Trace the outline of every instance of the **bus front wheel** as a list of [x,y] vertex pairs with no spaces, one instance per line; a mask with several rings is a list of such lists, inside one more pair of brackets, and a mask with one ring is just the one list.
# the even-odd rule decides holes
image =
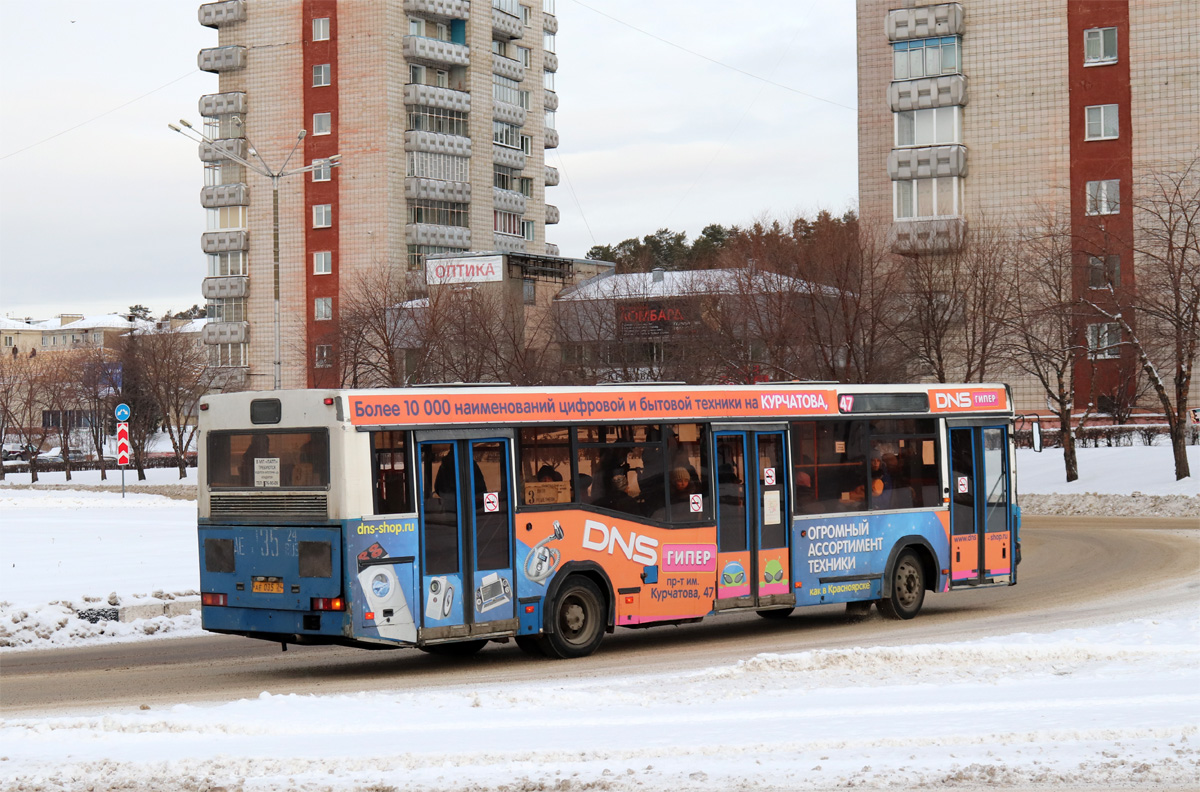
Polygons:
[[890,596],[879,600],[877,604],[881,614],[893,619],[905,620],[914,618],[921,608],[925,592],[924,570],[917,555],[912,550],[905,550],[899,556],[894,567],[890,584]]
[[541,637],[541,648],[548,657],[566,659],[584,657],[595,652],[602,640],[606,626],[606,610],[603,596],[595,583],[586,577],[574,576],[566,581],[555,599],[552,612],[553,620],[553,631]]

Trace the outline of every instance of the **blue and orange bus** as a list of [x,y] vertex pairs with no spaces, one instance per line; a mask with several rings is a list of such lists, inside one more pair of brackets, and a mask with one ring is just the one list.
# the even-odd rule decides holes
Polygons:
[[204,629],[292,644],[411,646],[445,654],[476,652],[490,640],[514,639],[526,651],[557,657],[588,656],[613,629],[693,622],[717,614],[753,611],[767,618],[785,617],[798,607],[839,603],[860,614],[874,605],[889,618],[908,619],[918,614],[927,593],[1015,585],[1020,552],[1011,395],[1004,384],[864,385],[770,383],[754,386],[685,387],[666,385],[531,389],[497,386],[446,386],[388,390],[309,390],[213,395],[202,402],[198,533]]

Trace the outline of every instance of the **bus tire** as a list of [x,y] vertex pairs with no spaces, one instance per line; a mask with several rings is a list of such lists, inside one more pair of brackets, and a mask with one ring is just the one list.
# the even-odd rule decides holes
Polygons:
[[607,623],[607,610],[601,590],[589,579],[580,575],[572,575],[560,588],[550,613],[553,620],[553,630],[540,637],[540,648],[545,655],[552,658],[568,659],[588,656],[595,652],[603,638]]
[[776,608],[756,611],[757,615],[765,619],[774,620],[780,620],[785,619],[791,615],[795,609],[793,608]]
[[886,617],[899,620],[912,619],[920,611],[925,593],[925,571],[915,552],[905,549],[897,558],[889,584],[889,596],[879,600],[877,604],[879,611]]
[[542,648],[541,636],[529,635],[519,635],[514,638],[517,647],[525,654],[532,657],[541,658],[545,658],[546,656]]
[[479,652],[487,644],[487,640],[471,640],[433,644],[417,647],[422,651],[429,654],[447,657],[469,657]]

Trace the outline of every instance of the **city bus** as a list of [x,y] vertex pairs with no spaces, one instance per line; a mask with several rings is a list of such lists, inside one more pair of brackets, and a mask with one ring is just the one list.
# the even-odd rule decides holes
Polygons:
[[588,656],[614,628],[688,623],[727,613],[755,612],[765,618],[784,618],[800,607],[839,604],[857,616],[876,609],[891,619],[912,619],[928,594],[1015,585],[1021,550],[1015,491],[1012,397],[1004,384],[850,385],[795,382],[740,386],[634,385],[536,389],[501,386],[439,386],[386,390],[309,390],[232,393],[205,397],[200,406],[198,537],[203,629],[291,644],[338,644],[372,648],[409,646],[440,654],[466,654],[512,638],[525,652],[559,658]]

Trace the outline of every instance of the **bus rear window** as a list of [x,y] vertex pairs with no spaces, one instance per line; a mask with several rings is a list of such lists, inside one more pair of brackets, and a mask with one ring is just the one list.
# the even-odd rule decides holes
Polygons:
[[208,483],[211,488],[252,488],[267,489],[297,487],[326,487],[329,482],[329,454],[327,429],[315,430],[289,431],[211,432],[208,439]]

